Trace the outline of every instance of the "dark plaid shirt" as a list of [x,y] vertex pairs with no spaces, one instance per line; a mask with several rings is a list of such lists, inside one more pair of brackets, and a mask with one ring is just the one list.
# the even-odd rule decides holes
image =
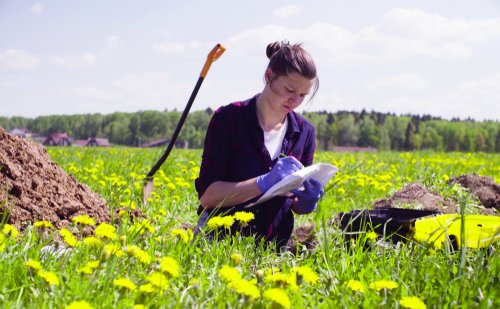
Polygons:
[[[256,107],[256,96],[246,101],[233,103],[222,107],[215,111],[208,128],[204,144],[204,149],[199,177],[195,180],[195,186],[200,198],[206,190],[214,181],[238,182],[250,179],[269,172],[276,160],[272,160],[264,142],[264,136],[263,131],[258,121]],[[256,217],[242,233],[247,235],[254,234],[258,237],[264,237],[269,240],[276,240],[280,245],[284,245],[289,238],[293,229],[294,219],[291,209],[292,198],[277,197],[253,207],[244,209],[245,205],[256,200],[257,197],[247,202],[233,207],[209,210],[211,215],[226,214],[231,214],[237,211],[252,211]],[[291,111],[288,115],[288,126],[280,152],[288,156],[293,156],[305,166],[312,165],[315,147],[315,131],[313,126],[301,116]],[[204,209],[200,206],[198,214]]]

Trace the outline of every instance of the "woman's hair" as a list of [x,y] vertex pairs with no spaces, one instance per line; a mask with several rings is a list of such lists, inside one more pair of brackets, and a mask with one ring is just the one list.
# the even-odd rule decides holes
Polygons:
[[312,99],[318,90],[319,86],[319,80],[317,76],[316,67],[311,55],[303,49],[300,43],[292,45],[285,41],[270,43],[266,49],[266,55],[270,60],[267,68],[271,70],[276,76],[282,76],[297,73],[308,79],[316,79],[314,89],[310,99]]

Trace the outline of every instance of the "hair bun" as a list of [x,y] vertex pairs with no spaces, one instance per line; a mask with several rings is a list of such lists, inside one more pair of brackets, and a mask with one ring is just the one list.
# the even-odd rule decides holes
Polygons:
[[280,42],[276,41],[278,42],[271,43],[267,46],[266,50],[266,54],[269,59],[281,48],[281,46]]

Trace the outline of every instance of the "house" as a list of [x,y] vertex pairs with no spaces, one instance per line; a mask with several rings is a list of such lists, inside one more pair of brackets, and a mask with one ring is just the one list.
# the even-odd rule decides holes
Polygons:
[[[165,139],[159,139],[141,145],[141,147],[160,147],[167,146],[170,141],[171,140]],[[177,141],[174,146],[178,148],[181,148],[186,149],[189,147],[189,143],[186,141]]]
[[12,136],[13,135],[24,138],[31,138],[32,134],[31,131],[26,128],[15,128],[9,132]]
[[71,146],[72,144],[72,138],[68,137],[69,136],[65,133],[52,133],[43,141],[43,145],[48,146]]
[[106,147],[110,146],[109,140],[106,138],[100,138],[90,137],[92,138],[88,138],[85,140],[76,140],[75,142],[75,146],[86,147]]
[[372,147],[366,147],[348,146],[334,146],[333,149],[334,152],[376,152],[377,150],[376,148]]

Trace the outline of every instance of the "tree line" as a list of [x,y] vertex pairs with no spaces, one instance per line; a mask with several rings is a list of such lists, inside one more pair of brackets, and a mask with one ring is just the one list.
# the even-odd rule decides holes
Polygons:
[[[347,111],[329,112],[306,112],[302,115],[316,127],[317,149],[332,150],[336,146],[372,147],[382,150],[408,151],[430,149],[441,151],[458,151],[471,152],[475,151],[492,152],[500,152],[500,121],[475,121],[471,119],[456,119],[446,120],[428,115],[397,115],[389,113],[369,112],[364,110],[360,112]],[[70,136],[76,139],[85,139],[89,137],[106,137],[112,144],[130,146],[139,146],[145,143],[160,139],[169,139],[173,132],[182,113],[175,111],[141,111],[133,113],[91,114],[42,116],[34,118],[16,117],[0,117],[0,126],[8,130],[16,128],[26,128],[33,132],[46,136],[52,133],[66,132]],[[214,111],[209,108],[203,111],[194,111],[189,114],[177,140],[187,142],[190,148],[202,148],[207,126]]]

